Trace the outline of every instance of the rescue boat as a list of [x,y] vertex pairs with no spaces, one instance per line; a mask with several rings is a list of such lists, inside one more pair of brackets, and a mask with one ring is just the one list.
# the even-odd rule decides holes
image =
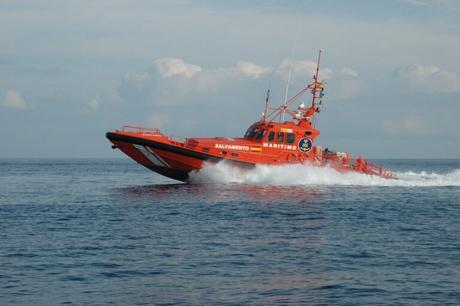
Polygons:
[[[215,164],[224,161],[236,166],[244,168],[250,168],[259,164],[268,165],[307,164],[319,167],[330,167],[342,173],[353,172],[376,176],[389,179],[395,179],[396,175],[383,167],[375,165],[362,157],[351,158],[348,152],[337,152],[314,144],[321,131],[315,128],[317,114],[320,112],[325,91],[325,83],[319,80],[321,50],[319,50],[316,71],[312,82],[307,84],[302,90],[278,107],[269,109],[268,105],[270,92],[268,89],[265,101],[265,107],[261,119],[251,125],[243,137],[231,138],[226,137],[178,139],[164,135],[159,129],[128,125],[114,131],[106,133],[106,137],[113,143],[112,148],[120,150],[138,163],[164,176],[181,181],[187,181],[191,173],[202,169],[205,163]],[[311,93],[311,106],[300,103],[296,109],[292,109],[292,105],[307,93]],[[291,118],[285,120],[286,115]]]

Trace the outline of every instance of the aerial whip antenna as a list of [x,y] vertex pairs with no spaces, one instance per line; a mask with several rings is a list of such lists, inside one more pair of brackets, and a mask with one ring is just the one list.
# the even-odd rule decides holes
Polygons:
[[283,109],[280,120],[283,121],[284,121],[284,117],[286,106],[287,108],[287,103],[289,90],[291,79],[293,66],[294,60],[294,51],[296,46],[297,40],[295,40],[294,43],[293,47],[291,51],[291,55],[289,69],[287,82],[285,92],[285,96],[283,105]]
[[288,94],[291,80],[292,72],[294,61],[294,55],[297,43],[297,38],[300,31],[300,21],[298,18],[297,22],[296,29],[295,41],[294,39],[293,46],[291,52],[291,56],[289,69],[287,82],[285,92],[285,96],[284,100],[283,109],[281,113],[280,120],[284,122],[284,117],[285,111],[287,107],[288,98]]
[[265,106],[262,118],[262,122],[265,123],[268,109],[268,105],[270,94],[270,85],[269,88],[266,93],[265,104]]

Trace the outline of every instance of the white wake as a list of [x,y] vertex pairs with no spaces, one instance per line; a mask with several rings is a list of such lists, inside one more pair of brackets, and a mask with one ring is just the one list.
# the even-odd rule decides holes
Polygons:
[[210,182],[219,183],[265,184],[274,185],[310,185],[314,186],[323,185],[356,186],[428,186],[460,186],[460,169],[456,169],[448,173],[443,174],[423,172],[396,172],[398,180],[380,178],[379,177],[356,173],[340,173],[331,168],[321,168],[308,165],[292,165],[274,166],[258,165],[252,169],[241,169],[224,162],[212,165],[206,165],[202,170],[191,174],[190,181],[196,183]]

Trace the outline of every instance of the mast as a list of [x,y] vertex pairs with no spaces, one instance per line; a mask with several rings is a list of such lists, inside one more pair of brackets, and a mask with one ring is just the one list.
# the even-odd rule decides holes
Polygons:
[[318,52],[318,56],[317,63],[316,72],[314,76],[314,82],[312,90],[312,107],[316,106],[315,105],[315,101],[317,97],[316,94],[319,87],[318,85],[322,85],[322,83],[318,81],[319,75],[320,62],[321,54],[322,50],[320,48]]
[[[313,82],[307,83],[305,87],[295,95],[289,99],[287,98],[289,85],[291,76],[292,65],[290,68],[286,89],[285,98],[282,105],[271,110],[270,114],[264,114],[262,119],[263,121],[268,120],[271,122],[278,118],[280,122],[284,119],[284,114],[287,113],[299,121],[306,120],[312,121],[314,126],[315,119],[314,114],[320,112],[319,105],[321,105],[324,95],[325,83],[319,81],[319,75],[321,56],[322,50],[319,48],[318,53],[317,64],[315,72],[313,76]],[[299,107],[297,112],[289,109],[288,106],[308,92],[312,95],[312,99],[311,106],[307,108],[302,103]],[[268,108],[266,102],[266,111]]]

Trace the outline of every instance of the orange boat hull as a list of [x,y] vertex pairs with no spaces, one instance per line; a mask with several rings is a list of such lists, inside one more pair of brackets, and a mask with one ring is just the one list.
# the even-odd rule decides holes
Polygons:
[[265,147],[260,143],[250,144],[241,139],[212,138],[194,139],[188,139],[180,141],[165,136],[156,130],[136,127],[137,131],[118,130],[114,132],[109,132],[105,135],[113,144],[113,148],[119,149],[138,163],[153,171],[170,178],[181,181],[187,181],[191,172],[201,170],[205,163],[217,163],[224,160],[240,168],[253,168],[256,164],[275,165],[308,163],[318,166],[329,166],[340,172],[348,172],[352,171],[389,178],[395,178],[390,172],[383,172],[368,166],[360,168],[357,164],[345,164],[335,156],[329,157],[325,156],[320,160],[311,152],[302,154],[297,151],[280,151],[276,149]]
[[[138,163],[153,171],[170,178],[181,181],[185,181],[189,178],[189,174],[193,171],[201,170],[205,162],[216,163],[225,159],[191,149],[183,146],[153,139],[146,139],[146,137],[122,134],[115,132],[109,132],[105,135],[114,145],[114,147],[119,149]],[[240,167],[249,168],[256,164],[247,162],[229,161]]]

